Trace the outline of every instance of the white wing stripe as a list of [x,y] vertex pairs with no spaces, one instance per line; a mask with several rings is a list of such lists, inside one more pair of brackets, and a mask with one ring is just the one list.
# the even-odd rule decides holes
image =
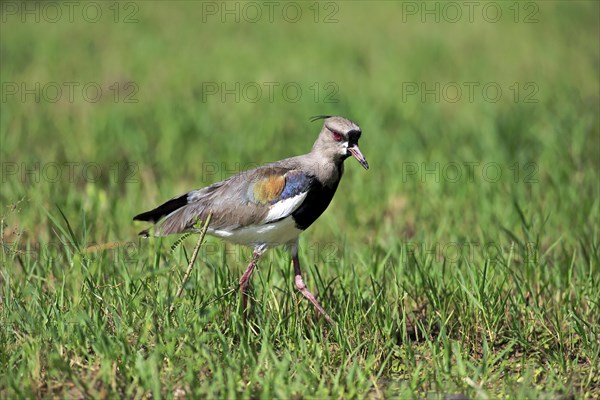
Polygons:
[[305,198],[308,192],[305,192],[290,198],[280,201],[276,203],[271,206],[269,211],[263,222],[266,223],[284,218],[290,215],[301,205]]

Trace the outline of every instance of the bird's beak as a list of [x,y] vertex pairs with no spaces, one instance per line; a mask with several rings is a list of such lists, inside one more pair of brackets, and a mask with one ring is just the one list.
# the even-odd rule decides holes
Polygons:
[[348,150],[352,155],[365,169],[369,169],[369,165],[367,161],[359,149],[358,145],[352,145],[354,146],[348,148]]

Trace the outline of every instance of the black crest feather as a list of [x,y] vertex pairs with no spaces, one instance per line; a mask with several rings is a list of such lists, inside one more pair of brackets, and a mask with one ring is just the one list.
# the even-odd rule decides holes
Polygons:
[[314,122],[321,119],[326,119],[332,117],[331,115],[317,115],[319,116],[314,116],[310,118],[310,122]]

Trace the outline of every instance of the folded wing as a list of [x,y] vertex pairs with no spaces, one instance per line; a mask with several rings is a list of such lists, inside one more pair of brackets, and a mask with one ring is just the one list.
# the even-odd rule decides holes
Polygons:
[[[153,210],[136,216],[133,220],[143,220],[155,223],[160,222],[153,235],[162,236],[191,230],[198,221],[203,221],[212,210],[211,230],[235,230],[242,227],[272,223],[284,219],[289,216],[302,205],[313,182],[314,178],[299,170],[273,166],[267,166],[244,172],[205,188],[193,191],[170,200]],[[139,233],[148,236],[148,230]]]

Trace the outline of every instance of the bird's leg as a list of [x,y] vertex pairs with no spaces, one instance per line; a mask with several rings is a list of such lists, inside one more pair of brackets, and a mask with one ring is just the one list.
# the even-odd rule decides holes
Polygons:
[[294,245],[290,246],[290,251],[292,258],[294,268],[295,280],[295,286],[302,294],[305,297],[310,301],[319,312],[331,324],[335,324],[331,318],[315,298],[313,294],[307,289],[301,275],[300,266],[298,255],[298,249],[297,244]]
[[253,256],[246,270],[242,276],[239,282],[242,300],[242,309],[245,323],[247,303],[247,293],[246,293],[249,282],[254,269],[256,266],[260,256],[264,253],[265,249],[261,247],[256,247],[253,252]]

